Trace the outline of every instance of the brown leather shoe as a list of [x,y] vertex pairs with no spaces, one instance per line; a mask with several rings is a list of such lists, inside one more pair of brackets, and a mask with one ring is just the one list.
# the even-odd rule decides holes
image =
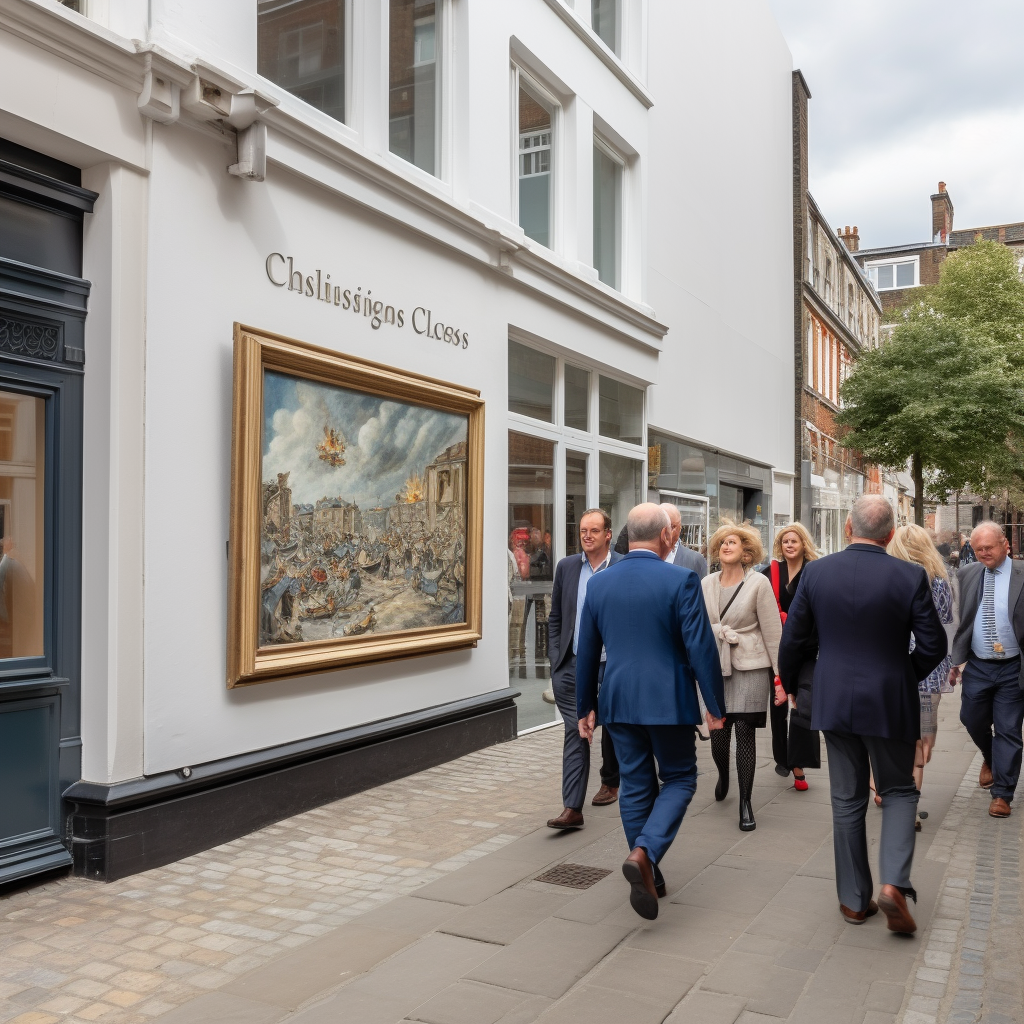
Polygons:
[[557,817],[547,821],[547,827],[555,829],[567,830],[578,829],[584,827],[584,818],[581,812],[570,808],[565,808],[562,813]]
[[992,799],[989,810],[989,815],[998,818],[1008,818],[1011,814],[1011,808],[1007,801],[1002,798],[996,797]]
[[652,866],[646,852],[643,847],[636,847],[622,864],[622,873],[631,886],[630,901],[632,907],[638,915],[648,920],[655,920],[658,915],[658,897],[655,885]]
[[982,767],[979,774],[979,786],[984,789],[989,789],[993,784],[993,774],[990,767],[987,763],[983,763]]
[[868,908],[864,911],[853,911],[844,905],[840,904],[840,911],[845,920],[849,923],[857,925],[862,924],[868,918],[875,916],[878,912],[879,908],[877,903],[873,900],[870,900]]
[[592,800],[593,806],[603,806],[612,804],[616,802],[618,798],[618,788],[609,786],[602,784]]
[[895,886],[886,884],[881,887],[877,903],[879,908],[886,916],[888,929],[896,933],[909,935],[914,933],[917,927],[913,917],[910,913],[903,893]]

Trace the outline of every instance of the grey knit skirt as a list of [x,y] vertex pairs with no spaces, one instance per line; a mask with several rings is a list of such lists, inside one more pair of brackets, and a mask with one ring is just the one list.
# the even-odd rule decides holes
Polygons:
[[724,678],[726,714],[755,713],[766,714],[772,687],[773,674],[770,668],[750,670],[738,670],[734,668],[731,674]]

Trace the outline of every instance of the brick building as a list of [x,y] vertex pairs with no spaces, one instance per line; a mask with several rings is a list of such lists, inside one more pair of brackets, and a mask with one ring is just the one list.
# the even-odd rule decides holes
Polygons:
[[811,93],[800,71],[793,74],[794,186],[794,351],[796,419],[795,452],[801,482],[795,493],[794,516],[805,524],[823,554],[838,550],[843,544],[843,522],[856,497],[868,490],[887,492],[894,503],[899,493],[893,480],[841,445],[835,419],[840,407],[839,390],[860,352],[878,345],[882,308],[879,297],[850,250],[856,248],[857,228],[833,231],[808,190],[808,101]]

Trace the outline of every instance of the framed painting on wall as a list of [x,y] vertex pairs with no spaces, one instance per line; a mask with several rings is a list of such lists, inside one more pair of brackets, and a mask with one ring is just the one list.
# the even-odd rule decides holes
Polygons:
[[235,324],[230,517],[227,678],[229,687],[353,665],[474,646],[481,636],[484,407],[480,392]]

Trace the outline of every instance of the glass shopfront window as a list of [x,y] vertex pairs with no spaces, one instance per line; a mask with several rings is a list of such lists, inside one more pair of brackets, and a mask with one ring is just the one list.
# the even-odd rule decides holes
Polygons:
[[566,495],[565,554],[582,554],[579,532],[580,519],[588,507],[587,456],[567,450],[565,461]]
[[643,462],[605,452],[600,452],[599,506],[611,516],[613,527],[613,541],[626,521],[629,511],[643,500]]
[[564,369],[564,425],[579,430],[589,430],[589,398],[591,383],[591,375],[589,371],[566,363]]
[[508,443],[509,478],[508,483],[509,681],[522,693],[519,711],[519,730],[552,721],[552,709],[540,699],[548,686],[547,623],[554,570],[554,554],[552,546],[554,511],[555,443],[548,440],[510,431]]
[[643,429],[644,391],[605,376],[601,376],[599,383],[599,429],[602,436],[638,445],[642,443]]
[[0,391],[0,659],[43,656],[44,558],[44,484],[45,404],[42,399]]
[[510,340],[508,346],[509,411],[547,422],[553,422],[554,392],[556,361],[554,357]]

